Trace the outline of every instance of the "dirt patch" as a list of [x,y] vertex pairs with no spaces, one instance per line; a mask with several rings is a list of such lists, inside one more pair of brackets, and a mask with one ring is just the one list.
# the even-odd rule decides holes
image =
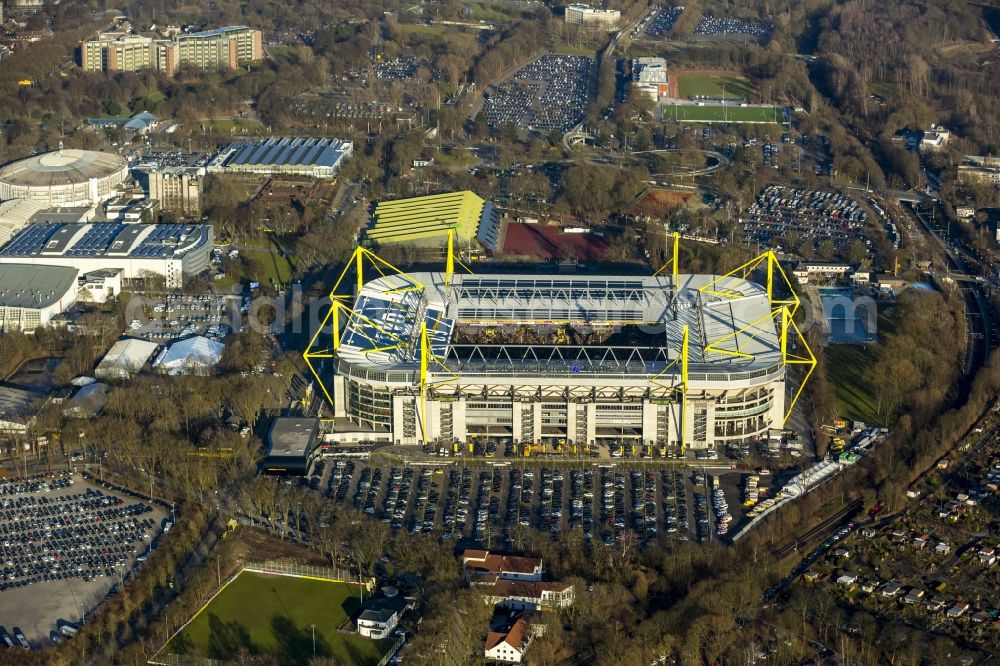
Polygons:
[[669,211],[689,203],[693,197],[693,193],[654,189],[650,189],[634,207],[634,212],[638,215],[647,215],[653,217],[661,217]]
[[249,562],[278,561],[307,564],[321,566],[328,566],[329,562],[323,557],[314,552],[296,544],[279,540],[256,528],[241,527],[235,536],[238,540],[233,553],[234,560],[244,564]]

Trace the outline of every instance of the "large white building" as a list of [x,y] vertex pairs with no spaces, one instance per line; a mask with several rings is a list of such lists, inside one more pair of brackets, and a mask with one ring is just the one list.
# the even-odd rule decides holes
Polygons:
[[75,302],[78,288],[78,270],[68,267],[40,267],[22,264],[2,264],[0,268],[0,333],[13,330],[31,331],[49,324],[53,317],[63,312]]
[[168,288],[181,288],[185,280],[204,271],[209,266],[214,234],[212,225],[196,224],[52,223],[28,225],[0,250],[0,264],[29,264],[37,266],[63,266],[75,268],[84,274],[104,269],[119,269],[123,280],[144,278],[155,275],[164,277]]
[[738,277],[682,274],[675,277],[463,275],[426,272],[385,276],[363,283],[352,308],[338,305],[340,338],[334,341],[332,396],[336,415],[370,431],[368,437],[404,444],[464,442],[476,438],[496,438],[523,444],[647,444],[703,449],[722,444],[755,440],[783,424],[786,408],[786,348],[773,313],[782,307],[766,287]]
[[654,103],[669,97],[668,74],[666,59],[658,57],[640,57],[632,60],[633,89],[649,96]]
[[129,179],[128,165],[125,159],[113,154],[85,150],[67,149],[37,155],[8,164],[0,169],[0,200],[20,199],[34,202],[47,207],[92,205],[111,199],[119,192],[119,187]]
[[570,24],[605,27],[610,30],[615,27],[621,18],[621,13],[617,10],[607,10],[595,8],[582,4],[574,4],[566,7],[565,12],[565,23]]

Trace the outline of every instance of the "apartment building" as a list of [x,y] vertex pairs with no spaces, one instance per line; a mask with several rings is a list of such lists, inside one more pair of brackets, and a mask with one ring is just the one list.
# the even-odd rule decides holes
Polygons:
[[179,67],[188,66],[200,69],[234,69],[240,66],[263,58],[262,35],[260,31],[244,26],[229,26],[212,30],[176,35],[171,39],[163,39],[126,32],[103,32],[94,39],[82,42],[80,46],[80,65],[87,71],[134,71],[146,69],[162,72],[172,77]]

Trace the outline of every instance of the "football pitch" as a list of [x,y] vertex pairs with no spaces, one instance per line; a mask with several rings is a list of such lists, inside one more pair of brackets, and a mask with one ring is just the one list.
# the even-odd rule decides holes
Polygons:
[[781,124],[785,122],[784,110],[780,107],[760,106],[747,107],[716,104],[712,105],[678,104],[669,104],[664,106],[663,115],[663,120],[675,120],[680,122],[731,123],[772,123]]
[[220,660],[229,660],[244,647],[250,654],[279,656],[282,664],[306,664],[314,657],[311,625],[315,625],[315,656],[331,657],[338,663],[365,665],[378,664],[391,645],[391,641],[374,641],[355,634],[344,634],[337,631],[360,605],[359,586],[339,582],[263,574],[243,571],[196,615],[192,622],[166,644],[165,652],[199,656]]
[[748,78],[737,75],[685,74],[681,73],[678,77],[679,95],[684,98],[704,97],[713,98],[748,98],[755,92]]

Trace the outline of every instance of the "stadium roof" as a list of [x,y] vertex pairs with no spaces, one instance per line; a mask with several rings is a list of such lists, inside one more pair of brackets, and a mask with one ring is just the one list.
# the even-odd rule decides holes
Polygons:
[[376,244],[435,242],[440,243],[447,238],[448,231],[453,229],[458,240],[468,242],[474,239],[492,249],[496,244],[499,216],[493,207],[474,193],[468,190],[381,202],[377,205],[374,214],[374,225],[366,231],[366,239]]
[[17,161],[0,168],[0,181],[16,186],[43,187],[85,183],[94,178],[98,179],[107,177],[127,167],[127,160],[117,155],[101,152],[71,149],[67,149],[60,151],[53,151]]
[[[689,327],[689,360],[692,371],[733,373],[766,370],[781,361],[781,350],[766,291],[758,284],[732,277],[681,274],[675,287],[670,276],[574,276],[454,275],[447,287],[442,272],[381,277],[365,284],[353,307],[355,312],[345,324],[337,357],[348,364],[372,369],[412,371],[419,366],[421,321],[425,323],[433,355],[451,372],[569,372],[581,374],[603,374],[614,370],[640,375],[659,374],[680,356],[684,325]],[[532,341],[521,344],[492,344],[487,335],[473,342],[454,343],[453,332],[461,324],[473,331],[501,325],[611,330],[633,325],[645,343],[562,344]]]
[[59,301],[75,286],[78,273],[77,268],[58,266],[41,266],[22,264],[0,264],[0,307],[29,308],[45,308]]
[[181,256],[205,244],[209,240],[210,226],[199,224],[154,224],[146,225],[115,223],[48,223],[29,225],[13,238],[0,252],[1,257],[43,257],[47,256],[96,257],[168,258]]

